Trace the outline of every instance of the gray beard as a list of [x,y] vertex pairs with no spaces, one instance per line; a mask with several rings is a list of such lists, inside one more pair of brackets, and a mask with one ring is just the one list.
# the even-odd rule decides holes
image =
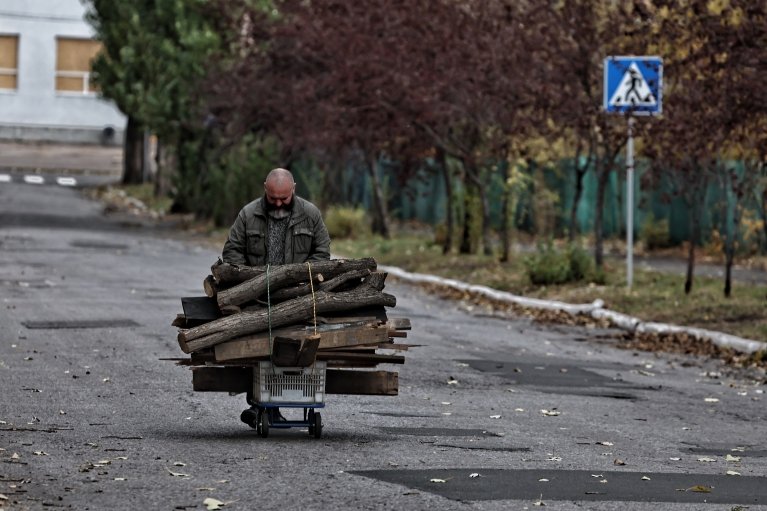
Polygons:
[[288,210],[281,208],[277,209],[268,210],[269,217],[279,220],[285,218],[289,216],[291,212]]

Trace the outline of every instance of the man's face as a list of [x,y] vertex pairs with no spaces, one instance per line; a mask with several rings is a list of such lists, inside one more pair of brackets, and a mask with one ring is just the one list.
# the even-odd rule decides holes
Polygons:
[[265,183],[265,196],[267,204],[267,208],[273,210],[288,210],[292,208],[292,202],[294,193],[295,185],[294,183],[283,181],[279,181],[275,183]]

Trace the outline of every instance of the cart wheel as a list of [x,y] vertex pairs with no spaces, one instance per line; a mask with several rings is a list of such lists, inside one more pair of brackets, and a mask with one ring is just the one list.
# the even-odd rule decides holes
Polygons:
[[258,415],[258,411],[251,409],[247,409],[242,412],[240,417],[241,421],[245,423],[251,427],[257,429]]
[[308,428],[308,432],[310,436],[314,436],[315,426],[314,427],[316,415],[314,409],[309,409],[308,415],[308,419],[307,421],[309,425]]
[[246,395],[246,400],[247,404],[251,406],[255,406],[256,405],[256,401],[252,391],[248,391]]
[[314,414],[314,424],[313,433],[315,438],[317,439],[321,438],[322,432],[322,423],[321,414],[318,412]]
[[267,438],[269,433],[269,415],[266,410],[262,410],[259,414],[260,419],[259,422],[259,427],[258,431],[259,435],[263,438]]

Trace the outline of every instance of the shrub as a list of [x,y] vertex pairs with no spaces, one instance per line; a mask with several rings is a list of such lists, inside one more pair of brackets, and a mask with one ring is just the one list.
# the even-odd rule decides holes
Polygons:
[[524,262],[527,275],[533,285],[555,285],[595,278],[600,281],[604,281],[604,275],[597,275],[594,270],[593,262],[587,252],[578,246],[572,245],[561,251],[556,249],[551,242],[539,246],[536,254],[525,258]]
[[657,219],[651,214],[646,217],[639,231],[639,237],[643,242],[646,249],[651,250],[672,247],[669,230],[669,223],[667,219]]
[[327,209],[324,215],[324,220],[329,232],[331,239],[352,239],[370,234],[370,224],[365,211],[360,208],[338,206],[334,206]]

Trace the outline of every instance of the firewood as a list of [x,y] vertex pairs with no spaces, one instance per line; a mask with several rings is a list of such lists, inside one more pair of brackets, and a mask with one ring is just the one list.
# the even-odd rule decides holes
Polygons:
[[278,304],[269,311],[244,312],[218,319],[197,327],[179,331],[178,338],[180,347],[186,353],[213,346],[237,337],[265,330],[269,327],[270,315],[272,328],[293,324],[308,317],[315,311],[319,314],[330,311],[348,310],[373,305],[382,305],[392,307],[396,305],[396,298],[392,295],[380,292],[384,284],[385,274],[375,273],[369,276],[365,283],[353,290],[335,293],[322,291],[313,296],[306,296]]
[[[307,281],[309,276],[310,266],[306,263],[273,266],[270,270],[268,276],[265,272],[247,281],[228,289],[219,291],[216,297],[220,308],[230,305],[240,305],[258,299],[267,292],[267,286],[275,291],[289,285]],[[320,274],[326,279],[351,271],[363,269],[375,270],[376,266],[375,260],[371,258],[352,260],[334,260],[311,262],[311,270],[313,279],[317,279]]]

